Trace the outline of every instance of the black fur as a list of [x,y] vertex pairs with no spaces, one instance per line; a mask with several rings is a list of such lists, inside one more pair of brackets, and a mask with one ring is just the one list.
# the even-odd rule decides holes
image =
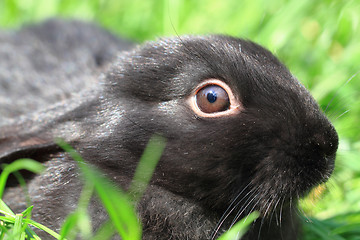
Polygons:
[[[261,217],[253,225],[244,239],[296,239],[299,233],[295,202],[313,187],[327,180],[333,169],[338,140],[335,129],[320,110],[317,104],[310,94],[270,52],[252,42],[226,36],[214,35],[201,37],[188,36],[163,39],[156,42],[149,42],[130,51],[118,54],[112,65],[99,80],[79,94],[70,96],[63,102],[49,108],[43,102],[35,104],[36,113],[21,110],[22,117],[12,118],[13,107],[2,108],[0,112],[8,111],[9,120],[4,121],[0,130],[0,156],[2,161],[8,162],[20,157],[32,157],[43,162],[47,169],[46,173],[29,179],[29,190],[34,206],[34,218],[58,230],[64,218],[75,206],[81,184],[74,162],[51,142],[54,137],[62,137],[76,148],[88,163],[95,165],[121,186],[127,187],[138,161],[149,138],[155,133],[163,135],[167,140],[167,145],[145,195],[138,205],[138,211],[144,227],[144,239],[211,239],[213,233],[219,234],[227,230],[234,218],[242,218],[255,209],[261,212]],[[15,34],[33,33],[34,39],[28,42],[31,50],[35,41],[46,42],[50,38],[50,48],[39,50],[39,59],[49,57],[52,52],[57,62],[76,68],[80,62],[71,60],[78,46],[85,50],[78,56],[94,56],[91,45],[93,38],[110,35],[100,30],[83,24],[79,25],[80,32],[65,46],[61,42],[52,42],[51,39],[72,28],[72,24],[55,21],[54,27],[48,29],[46,24],[39,27],[26,28]],[[197,116],[185,101],[198,84],[209,78],[220,79],[230,86],[245,108],[236,115],[216,118],[208,118]],[[44,65],[42,71],[34,67],[14,69],[25,80],[32,77],[26,71],[41,72],[45,80],[49,77],[52,86],[58,86],[66,77],[53,75],[52,71],[64,70]],[[103,64],[110,61],[115,51],[121,49],[121,43],[112,37],[100,37],[99,44],[103,46],[97,53],[110,52],[110,58],[101,58]],[[80,86],[100,72],[94,63],[78,70],[82,77],[78,78],[76,74],[69,82]],[[19,198],[19,189],[14,185],[6,191],[5,200],[19,211],[25,205]],[[94,218],[94,227],[99,226],[106,217],[104,213],[102,218]],[[104,211],[93,202],[92,212],[98,214]],[[12,51],[21,56],[26,55],[22,49],[14,47]],[[217,226],[224,213],[230,213],[221,226]],[[23,63],[9,60],[6,66],[15,66]],[[45,91],[51,87],[47,85],[39,91]],[[61,58],[62,54],[69,54],[69,58]],[[36,66],[37,58],[29,62]],[[61,92],[74,93],[62,88]],[[7,92],[5,96],[11,96],[13,92]],[[2,76],[0,82],[7,82]],[[75,46],[68,51],[67,46]],[[226,211],[229,206],[234,211]],[[96,64],[96,58],[90,58]]]

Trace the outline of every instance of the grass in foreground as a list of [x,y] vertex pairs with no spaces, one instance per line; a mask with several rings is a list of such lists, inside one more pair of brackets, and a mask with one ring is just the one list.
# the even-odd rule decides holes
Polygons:
[[321,196],[321,200],[309,198],[301,203],[306,214],[313,223],[305,224],[305,240],[332,239],[355,239],[359,234],[353,229],[360,226],[360,130],[358,126],[360,121],[360,77],[359,73],[360,51],[359,42],[360,0],[317,1],[309,0],[273,0],[270,5],[267,0],[230,0],[226,1],[162,0],[93,0],[83,1],[61,0],[0,0],[0,26],[14,29],[23,23],[36,22],[51,17],[81,18],[90,21],[95,21],[121,36],[140,41],[151,39],[160,36],[187,34],[223,33],[250,39],[260,43],[274,52],[304,84],[312,93],[333,122],[340,135],[340,147],[334,176],[327,185],[329,189]]
[[[59,234],[43,225],[30,219],[33,206],[29,206],[24,212],[16,214],[0,199],[0,240],[5,239],[14,239],[18,240],[33,239],[38,240],[40,239],[34,228],[45,232],[57,239],[74,239],[80,235],[82,239],[103,240],[110,239],[116,234],[125,240],[140,240],[142,232],[141,223],[137,217],[135,209],[136,202],[140,199],[145,190],[165,146],[165,141],[162,137],[154,136],[149,142],[140,161],[138,166],[128,193],[126,193],[117,187],[100,172],[86,164],[81,157],[72,147],[61,140],[58,140],[58,144],[77,162],[84,179],[84,186],[78,202],[78,208],[66,218],[66,219]],[[4,191],[7,178],[11,173],[15,173],[23,169],[37,173],[41,173],[43,166],[39,163],[30,159],[20,159],[6,166],[5,165],[0,178],[0,198]],[[91,219],[88,212],[88,204],[94,192],[101,201],[109,216],[109,220],[103,224],[97,232],[93,232],[91,226]],[[248,227],[259,215],[255,212],[244,219],[235,224],[233,228],[221,236],[218,240],[234,240],[238,239],[245,234]],[[20,176],[20,182],[24,183]]]

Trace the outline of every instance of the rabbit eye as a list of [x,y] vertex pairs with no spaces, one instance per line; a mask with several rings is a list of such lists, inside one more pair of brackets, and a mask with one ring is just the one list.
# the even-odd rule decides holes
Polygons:
[[226,84],[222,81],[217,79],[207,79],[198,85],[190,96],[187,100],[187,102],[190,107],[195,114],[201,117],[211,118],[212,117],[222,117],[236,114],[243,110],[243,105],[233,93],[232,89]]
[[229,97],[226,91],[221,87],[217,85],[207,85],[199,90],[196,95],[196,103],[200,110],[204,112],[205,113],[212,113],[224,111],[229,109],[230,105],[230,102]]

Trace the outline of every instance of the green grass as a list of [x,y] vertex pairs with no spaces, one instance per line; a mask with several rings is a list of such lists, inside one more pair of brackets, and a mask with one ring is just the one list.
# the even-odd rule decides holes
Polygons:
[[[62,140],[57,140],[58,145],[66,151],[77,163],[83,178],[84,185],[79,200],[78,205],[76,210],[68,215],[63,224],[60,233],[57,233],[43,225],[32,220],[31,217],[33,206],[29,206],[26,210],[21,213],[14,213],[1,198],[9,175],[14,174],[20,176],[18,171],[24,169],[39,174],[45,169],[39,162],[29,159],[20,159],[9,164],[2,165],[3,170],[0,176],[0,240],[7,239],[21,240],[30,239],[40,240],[40,238],[36,232],[40,230],[46,232],[56,239],[65,240],[75,239],[80,236],[84,239],[93,240],[103,240],[110,239],[115,235],[119,235],[124,240],[141,240],[142,232],[141,223],[137,217],[135,209],[136,202],[140,199],[146,188],[152,176],[154,170],[161,156],[166,144],[166,140],[162,137],[155,135],[150,140],[142,156],[138,165],[131,185],[127,193],[118,188],[99,171],[86,164],[80,155],[69,145]],[[102,225],[99,230],[93,233],[91,219],[88,210],[90,200],[94,193],[98,196],[107,212],[109,216],[109,220]],[[248,226],[260,215],[256,212],[254,212],[242,220],[241,220],[228,231],[218,238],[218,240],[234,240],[238,239],[246,233]]]
[[301,203],[306,215],[313,222],[305,225],[305,240],[324,239],[359,239],[360,218],[360,77],[358,73],[360,69],[360,0],[271,0],[231,0],[225,1],[195,0],[129,0],[125,1],[115,0],[89,0],[85,1],[63,0],[0,0],[0,26],[7,28],[15,28],[24,23],[35,22],[52,16],[72,17],[95,21],[119,35],[141,42],[161,36],[192,34],[223,33],[250,39],[263,45],[275,53],[303,83],[312,93],[334,124],[340,136],[340,145],[334,174],[326,189],[316,192]]

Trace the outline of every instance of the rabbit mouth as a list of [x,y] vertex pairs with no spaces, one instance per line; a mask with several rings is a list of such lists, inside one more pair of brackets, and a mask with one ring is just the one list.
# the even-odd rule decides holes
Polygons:
[[[265,218],[276,209],[285,207],[284,205],[296,206],[297,201],[309,193],[312,189],[328,180],[333,172],[334,166],[335,154],[330,156],[320,156],[314,153],[314,155],[305,157],[297,156],[290,156],[283,153],[276,153],[276,157],[271,154],[260,163],[258,165],[250,184],[253,197],[253,208],[259,211]],[[274,161],[274,159],[282,159],[282,161]],[[270,161],[272,161],[272,165],[268,166]],[[283,159],[286,159],[286,163],[284,163]]]

